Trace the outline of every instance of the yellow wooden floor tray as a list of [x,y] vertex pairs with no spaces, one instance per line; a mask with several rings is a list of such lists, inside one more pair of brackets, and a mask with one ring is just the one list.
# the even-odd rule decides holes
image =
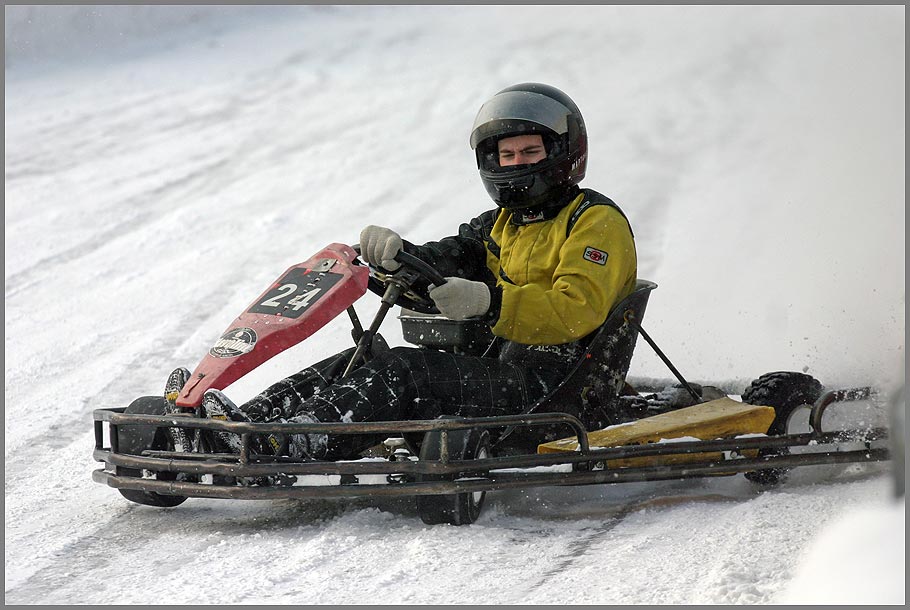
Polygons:
[[[775,416],[773,407],[751,405],[725,397],[689,407],[587,433],[590,447],[613,447],[654,443],[664,440],[687,438],[710,440],[749,434],[763,434],[767,432]],[[607,465],[613,467],[703,460],[710,455],[705,453],[667,457],[656,456],[619,460],[610,460]],[[578,447],[575,436],[538,445],[538,454],[576,451]]]

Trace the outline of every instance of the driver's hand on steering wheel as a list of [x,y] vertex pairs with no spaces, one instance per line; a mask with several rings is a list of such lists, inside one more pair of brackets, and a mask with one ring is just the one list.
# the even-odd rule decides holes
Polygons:
[[395,271],[402,265],[393,258],[403,249],[403,243],[401,237],[395,232],[390,229],[373,225],[369,225],[360,232],[360,241],[361,255],[367,263],[381,267],[389,271]]
[[445,285],[433,287],[428,294],[433,300],[441,314],[452,320],[461,320],[486,314],[489,310],[491,299],[489,287],[484,283],[456,277],[447,277]]

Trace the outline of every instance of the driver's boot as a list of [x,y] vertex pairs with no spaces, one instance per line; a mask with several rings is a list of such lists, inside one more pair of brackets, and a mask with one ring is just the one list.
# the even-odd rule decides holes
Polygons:
[[[204,393],[202,405],[207,418],[223,421],[244,422],[264,421],[259,418],[253,419],[221,391],[216,389],[209,389]],[[262,455],[287,455],[288,442],[284,434],[264,434],[265,442],[261,441],[259,435],[253,435],[251,450]],[[212,431],[212,435],[215,439],[217,447],[220,451],[230,453],[240,453],[243,444],[239,434],[223,431]],[[269,421],[280,423],[286,422],[283,418],[277,418]]]
[[[209,389],[204,393],[202,404],[206,417],[215,420],[249,422],[250,418],[244,413],[222,392],[216,389]],[[241,436],[230,432],[214,430],[211,434],[215,441],[217,451],[224,453],[240,453],[242,445]]]
[[[299,433],[297,434],[269,434],[268,441],[277,455],[286,455],[292,458],[303,460],[315,459],[326,452],[328,437],[325,433]],[[283,423],[301,423],[305,424],[314,423],[321,423],[315,417],[308,413],[300,413],[286,420],[282,418],[276,421]]]
[[[164,390],[164,396],[167,402],[167,412],[171,413],[184,412],[175,403],[181,391],[189,379],[190,375],[190,371],[184,367],[179,367],[170,374],[166,382]],[[168,428],[167,431],[174,446],[175,451],[180,452],[191,452],[194,448],[194,444],[187,429],[181,428]]]

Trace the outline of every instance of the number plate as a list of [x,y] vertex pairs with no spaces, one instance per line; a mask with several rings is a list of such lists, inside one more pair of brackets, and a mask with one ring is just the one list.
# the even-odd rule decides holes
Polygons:
[[270,290],[254,305],[248,311],[252,313],[260,313],[278,315],[283,317],[296,319],[323,296],[345,276],[341,274],[298,268],[292,269],[279,280],[276,287]]

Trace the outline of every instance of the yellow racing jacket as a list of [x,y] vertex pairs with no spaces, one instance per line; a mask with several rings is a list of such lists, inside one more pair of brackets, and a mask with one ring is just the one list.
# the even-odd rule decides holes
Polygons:
[[460,226],[458,235],[418,246],[405,242],[405,249],[433,265],[444,275],[485,282],[491,289],[491,307],[484,318],[491,326],[494,334],[510,341],[527,345],[557,345],[579,340],[596,330],[604,321],[611,308],[634,289],[637,273],[637,258],[632,230],[622,211],[608,198],[590,189],[578,189],[575,196],[564,206],[533,214],[496,209],[489,211]]

